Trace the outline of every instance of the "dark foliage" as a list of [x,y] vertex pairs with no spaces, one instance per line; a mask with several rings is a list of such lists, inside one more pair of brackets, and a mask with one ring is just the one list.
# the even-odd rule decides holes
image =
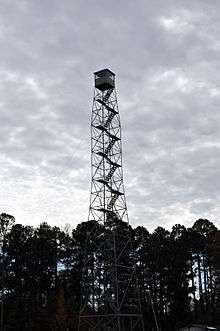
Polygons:
[[[45,223],[36,228],[15,224],[14,217],[6,214],[0,214],[0,276],[1,330],[10,331],[73,331],[77,330],[81,286],[82,282],[83,257],[87,246],[87,254],[91,255],[89,269],[91,273],[95,273],[96,266],[99,262],[96,254],[96,263],[92,258],[99,244],[98,240],[107,233],[101,225],[96,226],[96,240],[87,241],[87,234],[94,230],[95,222],[85,222],[80,224],[70,233],[57,227],[52,227]],[[158,325],[159,330],[177,330],[179,326],[192,322],[214,322],[219,323],[220,309],[220,233],[212,223],[204,219],[199,219],[190,229],[178,224],[173,227],[171,233],[160,226],[151,234],[143,227],[129,228],[132,237],[137,271],[139,280],[143,311],[146,330],[156,330]],[[97,295],[99,290],[92,282],[90,286],[91,294]]]

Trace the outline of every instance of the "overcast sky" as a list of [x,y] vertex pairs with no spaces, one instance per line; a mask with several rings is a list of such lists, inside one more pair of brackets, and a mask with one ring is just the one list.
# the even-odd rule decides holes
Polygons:
[[130,223],[134,225],[145,225],[150,231],[159,225],[168,228],[178,222],[190,227],[197,218],[207,218],[219,226],[220,212],[220,0],[119,0],[115,1],[91,0],[0,0],[0,211],[14,215],[17,221],[25,224],[36,225],[43,221],[59,225],[69,223],[73,226],[88,219],[90,184],[90,121],[93,93],[93,72],[107,67],[116,73],[116,81],[123,134],[123,148],[124,180]]

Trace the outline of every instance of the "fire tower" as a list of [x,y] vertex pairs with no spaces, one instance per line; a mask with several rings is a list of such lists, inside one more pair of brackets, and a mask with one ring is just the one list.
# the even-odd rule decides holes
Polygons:
[[95,85],[91,123],[91,160],[92,174],[89,219],[91,226],[86,240],[84,269],[83,270],[81,304],[79,318],[79,331],[143,331],[143,323],[138,286],[134,264],[134,255],[132,247],[131,229],[128,222],[128,217],[123,182],[121,136],[121,127],[115,87],[115,74],[107,68],[94,73],[95,79]]

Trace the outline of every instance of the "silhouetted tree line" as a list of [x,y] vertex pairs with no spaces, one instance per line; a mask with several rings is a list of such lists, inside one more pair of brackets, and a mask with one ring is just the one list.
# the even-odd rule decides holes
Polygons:
[[[82,280],[83,260],[85,246],[87,235],[94,225],[93,221],[83,222],[70,232],[44,223],[36,228],[15,223],[14,217],[6,214],[0,214],[0,277],[1,331],[73,331],[77,330],[80,296]],[[130,228],[132,234],[136,265],[142,301],[142,306],[146,330],[157,330],[156,323],[161,330],[175,330],[179,327],[190,322],[211,322],[220,323],[220,233],[211,221],[199,218],[190,229],[178,224],[173,227],[171,232],[161,227],[156,228],[151,234],[143,225],[134,229]],[[98,244],[95,238],[87,244],[89,252],[93,254]],[[103,230],[99,224],[99,231]],[[90,268],[95,268],[94,263]],[[90,285],[95,287],[95,283]]]

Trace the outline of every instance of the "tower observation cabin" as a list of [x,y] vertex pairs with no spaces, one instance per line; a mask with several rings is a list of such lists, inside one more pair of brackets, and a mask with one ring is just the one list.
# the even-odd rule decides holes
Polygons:
[[101,91],[110,90],[108,89],[113,89],[115,86],[115,74],[111,71],[108,69],[104,69],[99,71],[98,71],[94,73],[95,77],[95,87]]

